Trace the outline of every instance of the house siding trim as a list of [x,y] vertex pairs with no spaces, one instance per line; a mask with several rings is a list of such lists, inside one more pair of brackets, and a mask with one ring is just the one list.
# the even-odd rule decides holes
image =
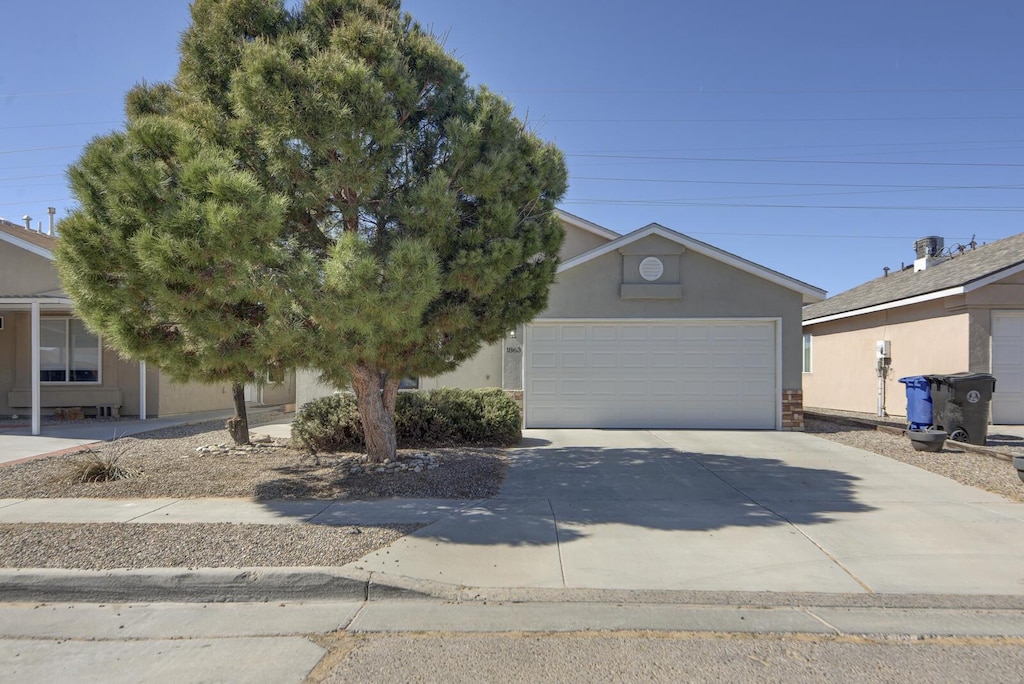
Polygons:
[[704,256],[718,261],[726,265],[803,295],[806,303],[821,301],[825,296],[825,291],[766,268],[693,239],[657,224],[652,224],[563,262],[556,272],[561,273],[652,235],[671,241]]

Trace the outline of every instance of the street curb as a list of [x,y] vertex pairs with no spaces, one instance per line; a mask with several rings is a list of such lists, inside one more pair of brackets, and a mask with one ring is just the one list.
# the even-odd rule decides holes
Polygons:
[[837,594],[806,592],[769,592],[502,587],[469,587],[434,581],[340,567],[253,567],[245,568],[167,568],[92,570],[39,568],[19,569],[0,569],[0,602],[157,602],[212,603],[331,600],[350,601],[439,600],[456,603],[539,603],[664,604],[769,608],[794,607],[994,610],[1024,612],[1024,595],[856,594]]
[[371,578],[370,573],[344,572],[334,568],[284,567],[257,567],[253,568],[170,568],[86,570],[39,568],[27,569],[0,569],[0,602],[38,601],[59,602],[256,602],[278,600],[347,600],[364,601],[369,599],[432,598],[431,594],[416,590],[413,586],[394,586]]

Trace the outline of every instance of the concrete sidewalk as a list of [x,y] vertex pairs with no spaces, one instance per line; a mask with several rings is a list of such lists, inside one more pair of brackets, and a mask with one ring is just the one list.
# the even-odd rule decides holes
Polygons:
[[[80,448],[92,444],[145,433],[171,427],[195,424],[218,420],[226,420],[234,415],[233,410],[218,410],[147,419],[93,420],[43,424],[41,435],[32,436],[30,426],[22,424],[0,425],[0,465]],[[290,417],[279,422],[251,428],[252,436],[267,435],[279,439],[290,439]],[[271,407],[249,407],[250,418],[275,409]]]
[[548,592],[762,592],[849,595],[1024,596],[1024,505],[878,455],[797,433],[550,430],[528,431],[523,447],[513,451],[509,475],[497,497],[483,501],[430,500],[340,501],[254,501],[242,499],[160,499],[117,501],[97,499],[0,501],[0,522],[227,522],[273,524],[355,524],[421,522],[429,524],[382,550],[338,569],[344,575],[440,596],[453,587],[470,588],[474,595],[527,597]]

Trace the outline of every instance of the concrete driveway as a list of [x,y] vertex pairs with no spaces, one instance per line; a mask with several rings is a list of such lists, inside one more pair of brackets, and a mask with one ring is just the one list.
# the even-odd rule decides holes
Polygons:
[[799,433],[767,432],[528,430],[523,447],[515,451],[508,477],[498,497],[440,520],[351,565],[359,569],[466,586],[665,590],[928,594],[1024,594],[1024,505],[878,455]]

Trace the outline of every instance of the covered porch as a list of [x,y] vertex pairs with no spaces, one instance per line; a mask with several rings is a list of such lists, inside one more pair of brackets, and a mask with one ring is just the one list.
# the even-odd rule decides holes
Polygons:
[[126,403],[125,374],[137,375],[138,394],[131,390],[131,402],[143,421],[147,415],[147,370],[145,364],[128,364],[103,347],[99,338],[87,330],[81,320],[73,315],[71,300],[62,294],[44,295],[0,295],[0,415],[19,415],[27,411],[31,417],[31,434],[40,436],[43,410],[77,407],[96,411],[97,416],[115,417]]

